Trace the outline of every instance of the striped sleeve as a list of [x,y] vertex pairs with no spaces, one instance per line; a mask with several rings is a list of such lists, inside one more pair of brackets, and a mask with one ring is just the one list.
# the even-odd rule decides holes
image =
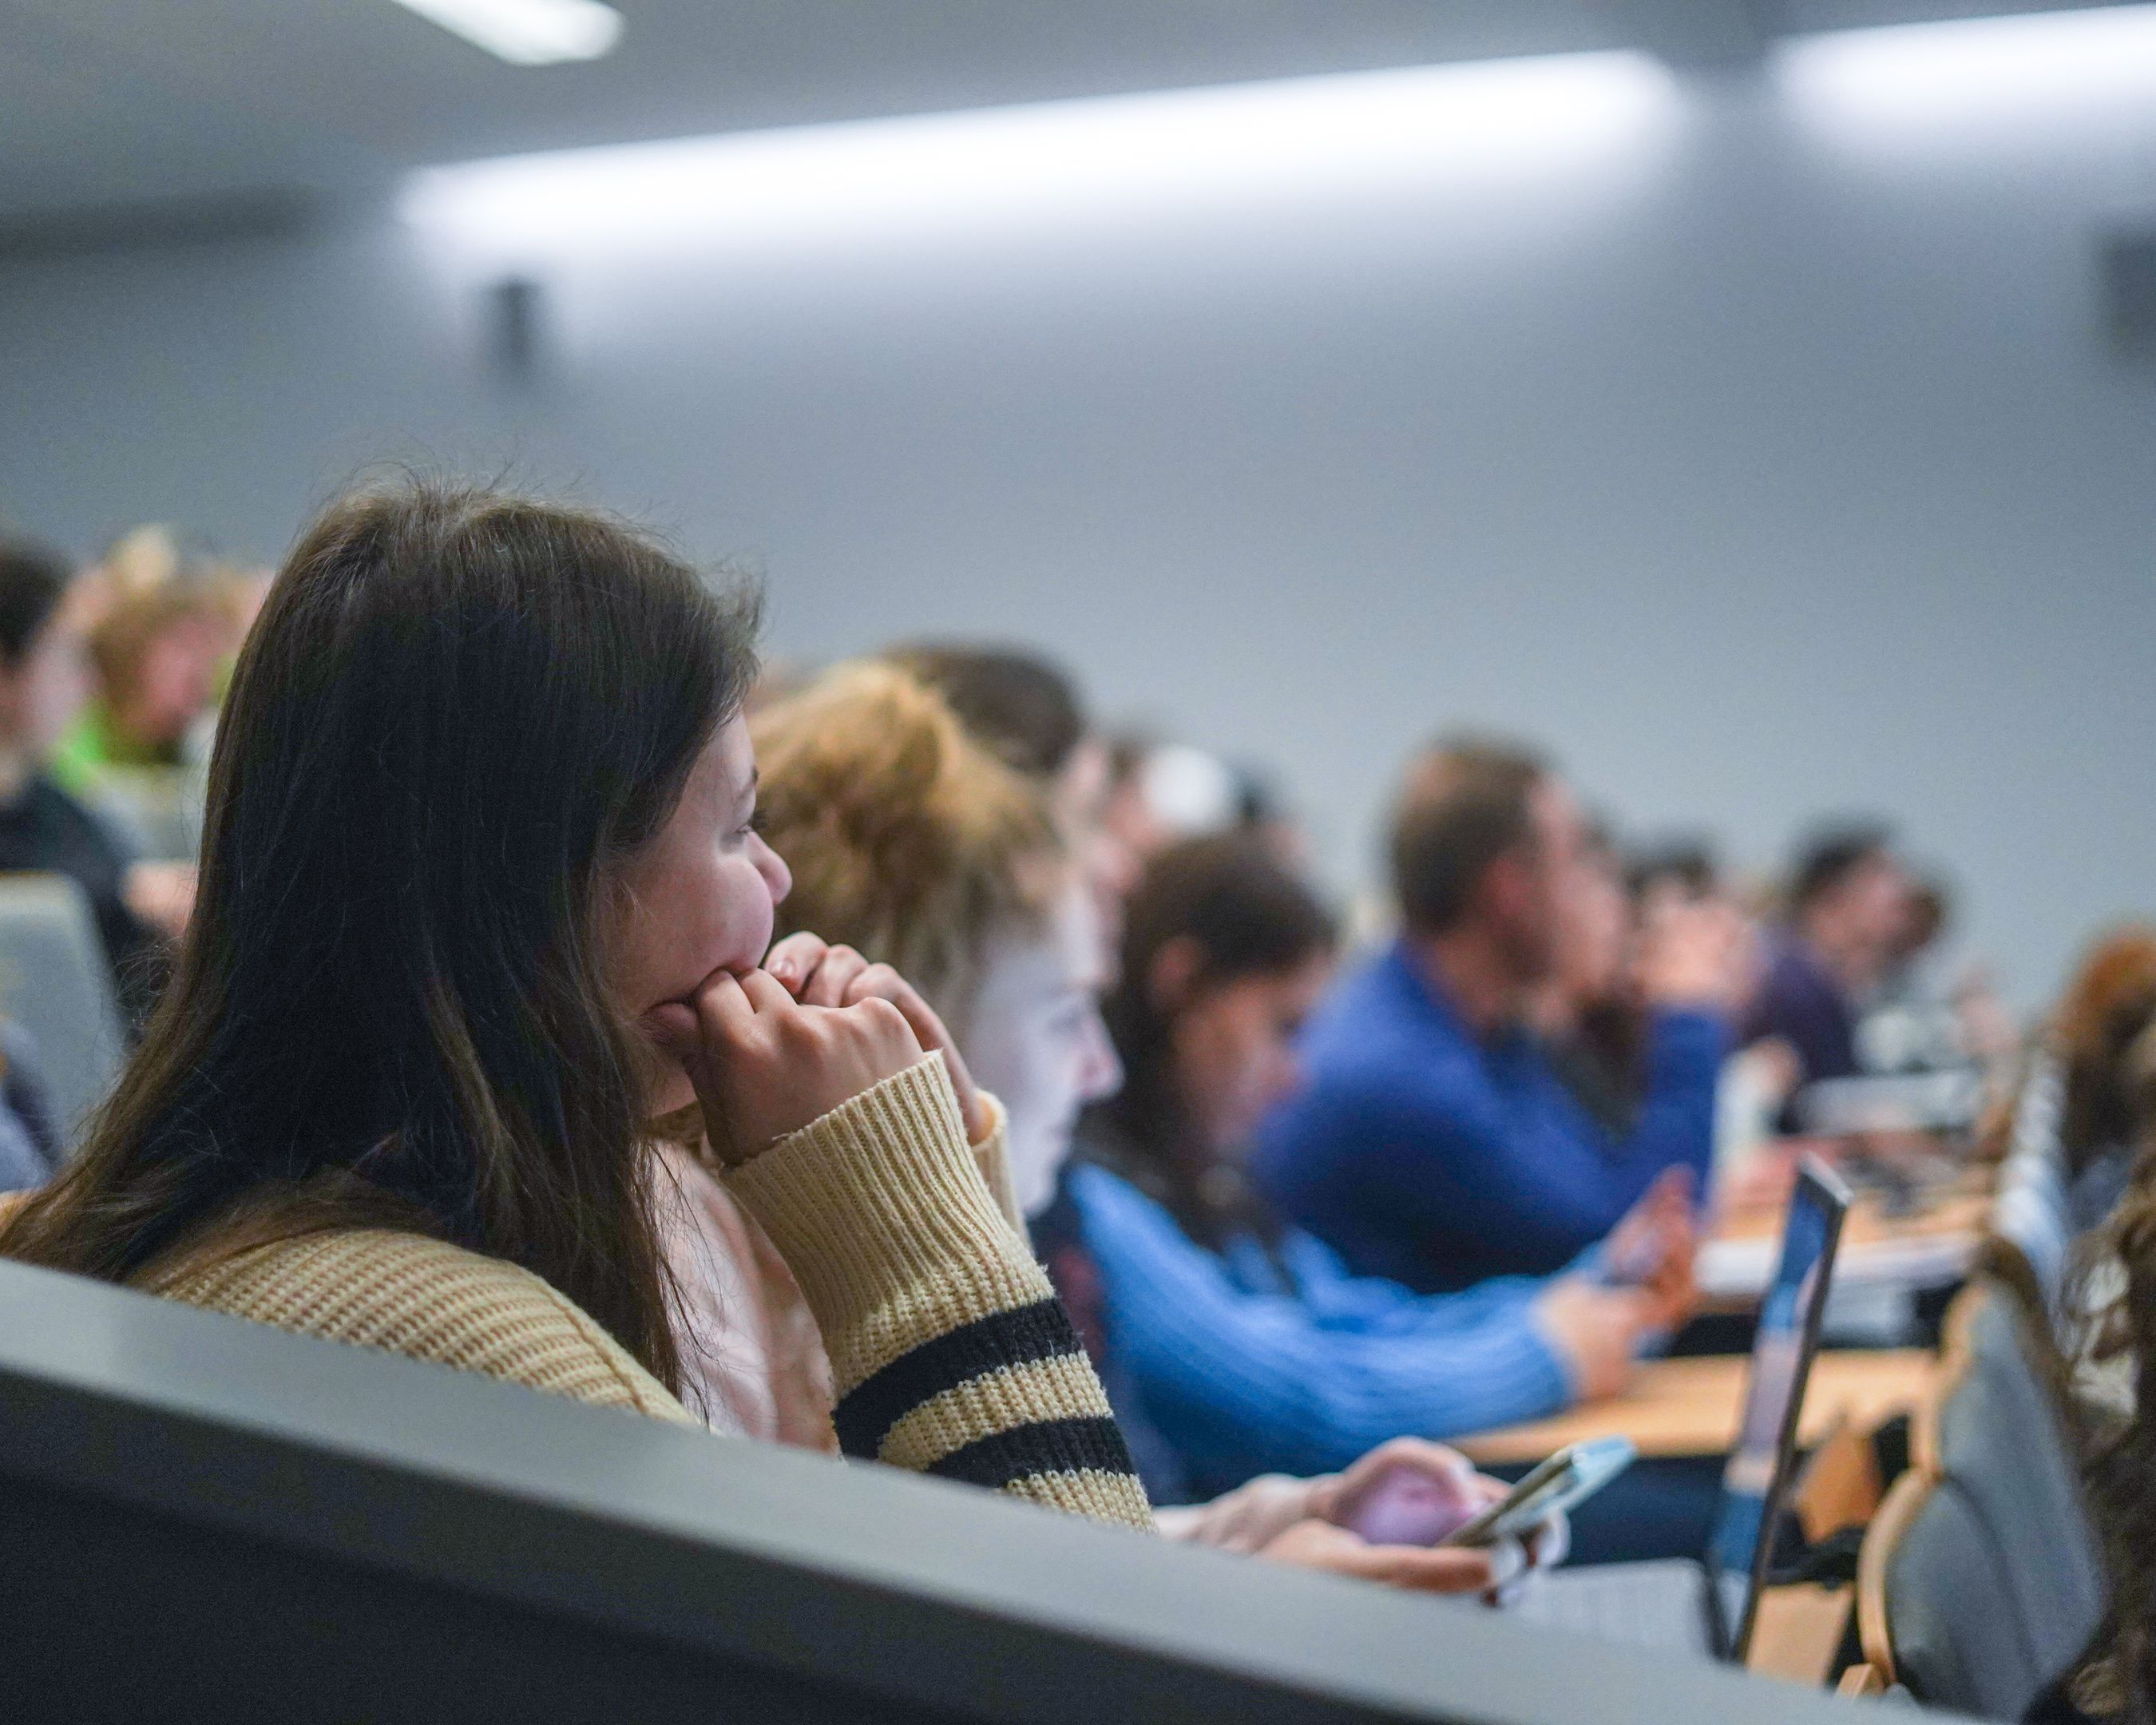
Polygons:
[[[1161,1207],[1102,1168],[1086,1167],[1073,1179],[1087,1243],[1106,1290],[1111,1330],[1151,1417],[1196,1470],[1209,1476],[1243,1478],[1270,1471],[1304,1476],[1344,1467],[1379,1442],[1404,1434],[1439,1439],[1544,1416],[1570,1403],[1573,1394],[1565,1368],[1539,1327],[1527,1283],[1503,1302],[1460,1301],[1444,1296],[1422,1297],[1419,1327],[1366,1325],[1345,1307],[1322,1316],[1323,1304],[1240,1287],[1221,1260],[1190,1240]],[[1316,1243],[1292,1235],[1288,1243],[1306,1281],[1343,1274]]]
[[834,1421],[845,1453],[981,1486],[1091,1518],[1150,1527],[1151,1512],[1102,1389],[1047,1280],[998,1208],[965,1137],[940,1055],[932,1055],[728,1173],[728,1185],[787,1259],[823,1332],[838,1397]]

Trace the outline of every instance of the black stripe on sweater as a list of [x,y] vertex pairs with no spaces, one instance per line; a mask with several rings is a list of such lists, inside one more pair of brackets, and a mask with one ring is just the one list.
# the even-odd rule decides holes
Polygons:
[[1052,1296],[1030,1305],[991,1314],[942,1334],[899,1357],[839,1400],[833,1421],[844,1454],[863,1459],[876,1459],[891,1430],[909,1412],[954,1387],[1000,1369],[1082,1353],[1082,1347],[1060,1303]]
[[977,1439],[929,1466],[927,1473],[991,1489],[999,1489],[1017,1481],[1039,1475],[1090,1471],[1135,1476],[1135,1467],[1122,1432],[1112,1417],[1066,1417],[1034,1422]]

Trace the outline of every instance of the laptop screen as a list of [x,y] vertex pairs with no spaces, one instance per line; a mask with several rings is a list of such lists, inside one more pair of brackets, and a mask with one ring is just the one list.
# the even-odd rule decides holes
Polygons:
[[1707,1566],[1720,1600],[1728,1657],[1742,1658],[1749,1634],[1753,1603],[1766,1558],[1765,1535],[1785,1493],[1794,1461],[1799,1412],[1811,1360],[1817,1349],[1820,1323],[1848,1194],[1830,1173],[1814,1162],[1800,1168],[1790,1206],[1778,1269],[1765,1291],[1760,1312],[1743,1420],[1735,1448],[1728,1461]]

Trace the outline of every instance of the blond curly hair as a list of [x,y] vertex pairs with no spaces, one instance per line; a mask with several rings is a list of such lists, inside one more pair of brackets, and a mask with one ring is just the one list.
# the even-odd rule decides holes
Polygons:
[[968,733],[943,698],[898,665],[866,660],[845,663],[757,716],[751,726],[761,773],[760,820],[767,841],[788,863],[795,884],[778,911],[778,933],[807,929],[900,970],[961,1034],[995,937],[1045,928],[1069,861],[1045,793]]

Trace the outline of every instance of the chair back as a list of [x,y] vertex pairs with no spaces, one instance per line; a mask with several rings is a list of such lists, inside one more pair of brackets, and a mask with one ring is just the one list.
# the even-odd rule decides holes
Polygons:
[[1858,1570],[1858,1619],[1863,1655],[1880,1688],[1900,1685],[1921,1702],[1994,1720],[2019,1720],[2052,1675],[2042,1671],[2023,1633],[2005,1558],[1974,1507],[1954,1482],[1912,1467],[1890,1491],[1866,1539]]
[[2003,1556],[2025,1640],[2047,1681],[2068,1670],[2088,1646],[2107,1610],[2109,1592],[2102,1547],[2083,1493],[2074,1435],[2038,1355],[2042,1343],[2011,1296],[1995,1284],[1979,1281],[1961,1296],[1949,1326],[1950,1364],[1934,1404],[1920,1426],[1922,1460],[1959,1488],[1984,1523]]
[[125,1041],[111,973],[86,896],[73,879],[54,874],[0,874],[0,1013],[22,1024],[36,1041],[39,1068],[51,1097],[59,1140],[71,1147],[85,1115],[108,1093],[125,1056]]

